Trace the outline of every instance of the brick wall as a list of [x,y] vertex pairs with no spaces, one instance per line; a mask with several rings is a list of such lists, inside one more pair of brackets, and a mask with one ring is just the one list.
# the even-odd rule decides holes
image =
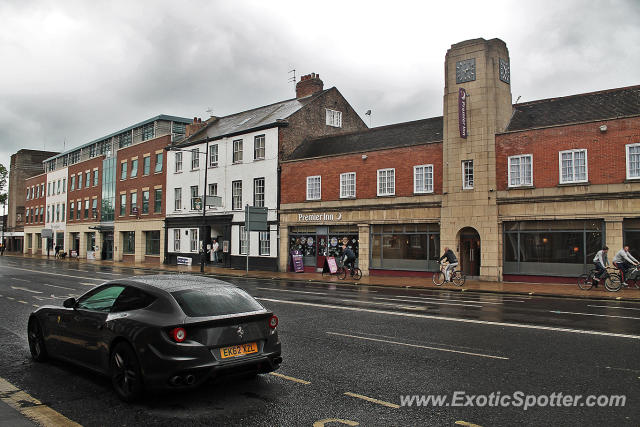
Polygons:
[[[45,185],[45,192],[39,192],[39,197],[35,198],[32,194],[29,200],[25,200],[25,213],[28,208],[30,213],[28,222],[25,222],[25,225],[39,225],[43,226],[46,219],[46,174],[42,174],[26,179],[24,190],[26,195],[26,188],[37,187],[42,187],[43,182]],[[34,219],[33,213],[37,207],[38,214]],[[42,221],[40,221],[40,208],[43,209]]]
[[[367,126],[338,90],[334,87],[313,99],[309,104],[292,115],[288,118],[289,126],[280,128],[279,135],[279,145],[280,159],[286,159],[305,138],[330,135],[367,129]],[[342,127],[334,127],[326,124],[326,108],[342,112]]]
[[[67,223],[95,222],[100,220],[101,199],[102,189],[102,167],[104,156],[99,156],[88,160],[74,164],[69,166],[68,170],[67,187]],[[93,199],[97,199],[97,213],[96,218],[93,217],[92,210]],[[85,219],[84,212],[85,200],[89,200],[89,216]],[[98,170],[98,183],[94,186],[94,170]],[[90,184],[88,188],[86,185],[86,174],[88,170],[90,178]],[[74,175],[75,177],[75,183],[74,190],[71,190],[71,183]],[[74,204],[73,218],[71,218],[71,212],[70,208],[72,201]],[[77,211],[80,205],[81,213],[80,219],[77,219]],[[81,180],[81,187],[79,190],[79,180]]]
[[[166,198],[165,179],[167,155],[163,148],[170,144],[170,136],[166,135],[131,146],[117,151],[116,178],[116,194],[115,221],[129,220],[133,218],[130,214],[131,194],[134,190],[137,194],[138,218],[145,219],[163,218]],[[154,213],[155,193],[156,188],[162,189],[162,205],[159,213]],[[142,214],[142,191],[149,190],[149,214]],[[126,191],[126,216],[120,216],[120,193]],[[155,173],[156,159],[156,152],[163,152],[163,163],[161,172]],[[132,159],[138,157],[138,172],[136,177],[130,179]],[[144,175],[144,156],[150,156],[150,170],[148,175]],[[121,166],[123,161],[127,161],[127,179],[121,180]]]
[[377,197],[377,169],[395,168],[395,197],[414,196],[413,177],[413,167],[417,165],[433,164],[434,170],[434,194],[442,194],[442,143],[433,143],[424,145],[369,152],[366,160],[361,159],[364,153],[360,153],[283,163],[281,175],[281,204],[297,203],[306,201],[306,176],[321,175],[321,195],[323,201],[340,200],[340,173],[356,172],[356,199],[368,199]]
[[[559,151],[575,149],[587,149],[588,182],[592,184],[611,184],[624,182],[626,178],[626,144],[640,143],[640,117],[603,121],[501,134],[496,136],[496,177],[498,190],[506,190],[508,186],[508,157],[521,154],[533,154],[533,184],[535,188],[545,188],[554,187],[559,184]],[[606,133],[600,131],[600,125],[607,125]]]

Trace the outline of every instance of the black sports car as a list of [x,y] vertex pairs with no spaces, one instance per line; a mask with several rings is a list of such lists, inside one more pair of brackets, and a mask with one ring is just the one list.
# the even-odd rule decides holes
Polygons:
[[33,360],[43,361],[51,357],[73,362],[111,377],[115,389],[120,398],[126,401],[136,400],[145,390],[169,388],[177,389],[196,386],[209,379],[228,374],[258,374],[276,370],[282,361],[281,346],[277,331],[278,321],[277,317],[244,291],[229,283],[207,277],[182,275],[151,275],[110,281],[98,286],[75,300],[71,297],[64,302],[63,307],[45,306],[39,308],[30,315],[28,326],[28,340]]

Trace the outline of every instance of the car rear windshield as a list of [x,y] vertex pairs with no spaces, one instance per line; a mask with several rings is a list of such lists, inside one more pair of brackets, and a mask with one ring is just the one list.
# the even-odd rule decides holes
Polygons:
[[209,288],[185,290],[174,292],[172,294],[186,315],[192,317],[198,317],[217,316],[235,314],[257,311],[264,309],[257,301],[241,289],[230,287],[226,288]]

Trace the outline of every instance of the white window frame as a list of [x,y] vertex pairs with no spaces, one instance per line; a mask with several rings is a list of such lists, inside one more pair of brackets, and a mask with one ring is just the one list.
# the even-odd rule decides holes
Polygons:
[[[266,149],[266,138],[264,134],[260,135],[258,135],[254,137],[254,160],[261,160],[265,159]],[[261,151],[261,156],[260,154]]]
[[321,200],[321,178],[320,174],[315,176],[308,176],[306,180],[307,184],[306,191],[306,200]]
[[[588,156],[587,149],[574,149],[568,150],[560,151],[558,156],[559,162],[559,184],[568,184],[581,183],[588,182]],[[585,174],[584,179],[576,179],[575,160],[575,154],[580,152],[584,152],[584,160]],[[567,154],[572,153],[571,159],[572,165],[572,179],[563,180],[563,154]]]
[[[523,155],[508,156],[508,167],[507,174],[508,186],[509,188],[526,187],[533,187],[533,158],[532,154],[521,154]],[[517,183],[514,179],[512,172],[513,162],[517,159],[519,162],[518,166],[518,170]],[[526,175],[526,168],[522,161],[524,159],[529,159],[530,173],[527,177]]]
[[270,231],[265,231],[267,232],[259,232],[259,255],[262,256],[269,256],[270,254]]
[[[377,184],[376,186],[377,190],[377,196],[395,196],[395,168],[386,168],[384,169],[377,169]],[[381,190],[381,183],[384,179],[385,186]],[[388,182],[391,173],[393,179],[391,183]]]
[[195,148],[190,150],[191,152],[191,170],[195,170],[199,169],[199,152],[197,148]]
[[[232,210],[242,210],[243,207],[242,202],[243,202],[242,197],[242,193],[243,187],[242,180],[236,180],[232,182]],[[239,188],[239,194],[235,193]]]
[[[200,186],[196,185],[194,186],[190,186],[190,208],[192,211],[199,210],[201,210],[196,208],[196,201],[199,197],[200,199],[199,191],[199,187]],[[194,192],[195,189],[195,194]]]
[[232,145],[233,143],[232,163],[242,163],[243,161],[243,140],[241,139],[236,139],[238,140],[233,140]]
[[330,109],[326,109],[326,125],[341,128],[342,126],[342,112],[340,111]]
[[218,165],[218,144],[213,144],[209,146],[209,167],[217,167]]
[[174,173],[178,173],[182,172],[182,152],[178,152],[180,151],[176,152],[175,153]]
[[340,174],[340,198],[352,198],[350,199],[356,198],[356,186],[357,182],[356,177],[356,172],[348,172]]
[[182,210],[182,188],[180,187],[178,188],[174,188],[174,211],[178,211]]
[[[426,194],[433,193],[433,180],[433,164],[428,164],[424,165],[418,165],[414,166],[414,180],[414,194]],[[418,171],[421,171],[422,178],[422,182],[419,181],[418,176]]]
[[[469,190],[474,189],[475,178],[474,173],[474,160],[464,160],[461,162],[462,170],[462,188],[465,190]],[[470,174],[467,173],[468,170],[470,170]]]
[[[625,147],[626,155],[626,179],[631,180],[640,179],[640,143],[635,143],[631,144],[627,144]],[[630,148],[636,148],[639,150],[637,154],[638,158],[636,162],[638,166],[637,167],[637,175],[632,175],[631,165]]]
[[198,252],[198,240],[199,242],[198,235],[198,229],[196,228],[191,228],[193,229],[189,229],[190,247],[190,252]]
[[239,226],[239,254],[243,255],[247,255],[248,245],[249,233],[246,231],[245,226]]
[[217,196],[218,184],[216,183],[209,183],[208,186],[208,191],[207,195],[210,196]]
[[173,230],[174,236],[174,252],[180,252],[181,240],[181,229],[175,229]]

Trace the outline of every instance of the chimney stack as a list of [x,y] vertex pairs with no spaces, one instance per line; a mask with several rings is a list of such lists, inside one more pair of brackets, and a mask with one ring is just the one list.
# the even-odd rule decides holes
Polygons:
[[323,83],[319,75],[320,74],[312,73],[307,75],[302,76],[300,80],[296,85],[296,97],[301,98],[317,93],[323,90]]
[[195,117],[194,116],[193,123],[191,124],[186,125],[185,137],[189,137],[195,133],[200,129],[206,125],[206,121],[203,125],[201,118]]

